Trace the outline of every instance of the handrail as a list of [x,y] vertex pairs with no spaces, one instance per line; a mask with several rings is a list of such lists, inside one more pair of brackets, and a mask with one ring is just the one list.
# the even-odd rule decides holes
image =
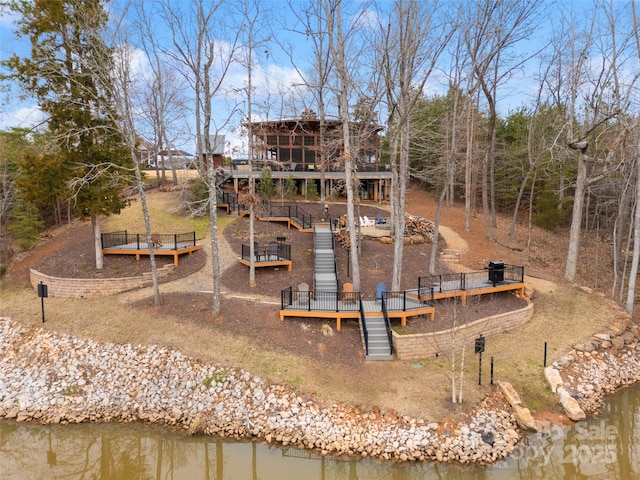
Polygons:
[[288,306],[292,305],[293,301],[293,286],[292,288],[291,286],[286,289],[281,290],[281,310],[284,310],[286,306]]
[[[148,249],[147,240],[147,235],[138,233],[132,235],[125,230],[123,231],[101,233],[101,240],[102,249],[104,249],[135,244],[135,250]],[[196,246],[196,232],[193,231],[175,234],[168,234],[152,233],[152,243],[154,249],[172,250],[192,246]]]
[[[264,261],[268,261],[291,260],[291,245],[280,243],[277,245],[268,245],[260,246],[258,245],[254,246],[254,257],[257,262]],[[241,244],[241,257],[243,260],[250,261],[251,256],[250,251],[250,245]]]
[[393,355],[393,350],[392,333],[390,321],[387,309],[386,302],[386,292],[383,292],[381,297],[382,311],[389,344],[390,352],[389,350],[390,355]]
[[369,354],[368,335],[368,330],[366,324],[366,320],[363,303],[360,297],[359,305],[360,319],[361,327],[363,334],[364,340],[365,356]]
[[292,300],[289,302],[281,302],[281,310],[294,309],[303,309],[309,311],[331,311],[354,312],[358,311],[358,307],[362,295],[358,292],[337,292],[317,291],[313,292],[305,290],[300,291],[291,287],[281,290],[281,298]]
[[[489,280],[487,272],[487,269],[463,273],[455,273],[425,276],[418,278],[418,289],[429,288],[433,289],[435,293],[444,293],[454,291],[465,291],[474,287],[479,281]],[[524,266],[506,265],[500,270],[503,274],[503,281],[510,281],[520,283],[524,283]]]

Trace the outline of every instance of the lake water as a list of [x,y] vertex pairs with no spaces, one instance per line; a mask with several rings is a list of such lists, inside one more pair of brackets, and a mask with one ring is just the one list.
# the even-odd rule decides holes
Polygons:
[[427,464],[394,464],[364,459],[349,460],[324,458],[315,453],[246,442],[237,442],[209,437],[190,437],[165,429],[140,425],[105,425],[43,426],[11,422],[0,422],[0,479],[64,479],[139,480],[146,479],[265,480],[310,479],[326,480],[491,479],[614,479],[627,480],[640,478],[640,384],[612,396],[604,407],[602,415],[568,428],[549,426],[546,432],[528,436],[509,459],[491,467]]

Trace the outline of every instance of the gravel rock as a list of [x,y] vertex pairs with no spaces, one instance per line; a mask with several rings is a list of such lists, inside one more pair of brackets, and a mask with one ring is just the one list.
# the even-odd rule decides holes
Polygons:
[[155,346],[102,343],[56,334],[40,329],[28,330],[7,318],[0,318],[0,417],[46,424],[119,421],[123,422],[142,421],[167,425],[178,425],[193,434],[209,434],[223,437],[248,438],[320,451],[324,454],[361,456],[393,461],[430,461],[493,463],[506,457],[517,442],[513,415],[481,409],[465,424],[450,432],[439,433],[438,425],[391,412],[363,412],[351,405],[337,404],[325,406],[304,398],[288,386],[266,383],[248,372],[201,363],[178,352]]

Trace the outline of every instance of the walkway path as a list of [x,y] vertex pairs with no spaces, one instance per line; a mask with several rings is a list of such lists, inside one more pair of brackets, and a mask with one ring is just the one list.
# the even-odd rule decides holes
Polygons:
[[[205,265],[195,273],[187,277],[161,284],[160,293],[177,293],[212,292],[213,288],[210,234],[203,240],[203,251],[205,255]],[[223,272],[237,261],[238,256],[220,231],[218,243],[220,260],[220,271]],[[440,234],[444,239],[448,249],[456,250],[462,254],[469,249],[468,243],[450,228],[440,225],[439,230]],[[280,305],[279,298],[247,293],[229,292],[222,283],[221,288],[222,295],[231,298],[249,299],[263,303]],[[153,286],[122,293],[118,297],[122,303],[133,303],[153,296]]]

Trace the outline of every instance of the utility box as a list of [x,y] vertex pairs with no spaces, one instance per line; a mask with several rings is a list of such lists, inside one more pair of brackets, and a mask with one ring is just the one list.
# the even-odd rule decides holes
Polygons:
[[490,261],[488,267],[488,280],[495,286],[496,284],[504,281],[504,277],[505,263],[501,261]]

